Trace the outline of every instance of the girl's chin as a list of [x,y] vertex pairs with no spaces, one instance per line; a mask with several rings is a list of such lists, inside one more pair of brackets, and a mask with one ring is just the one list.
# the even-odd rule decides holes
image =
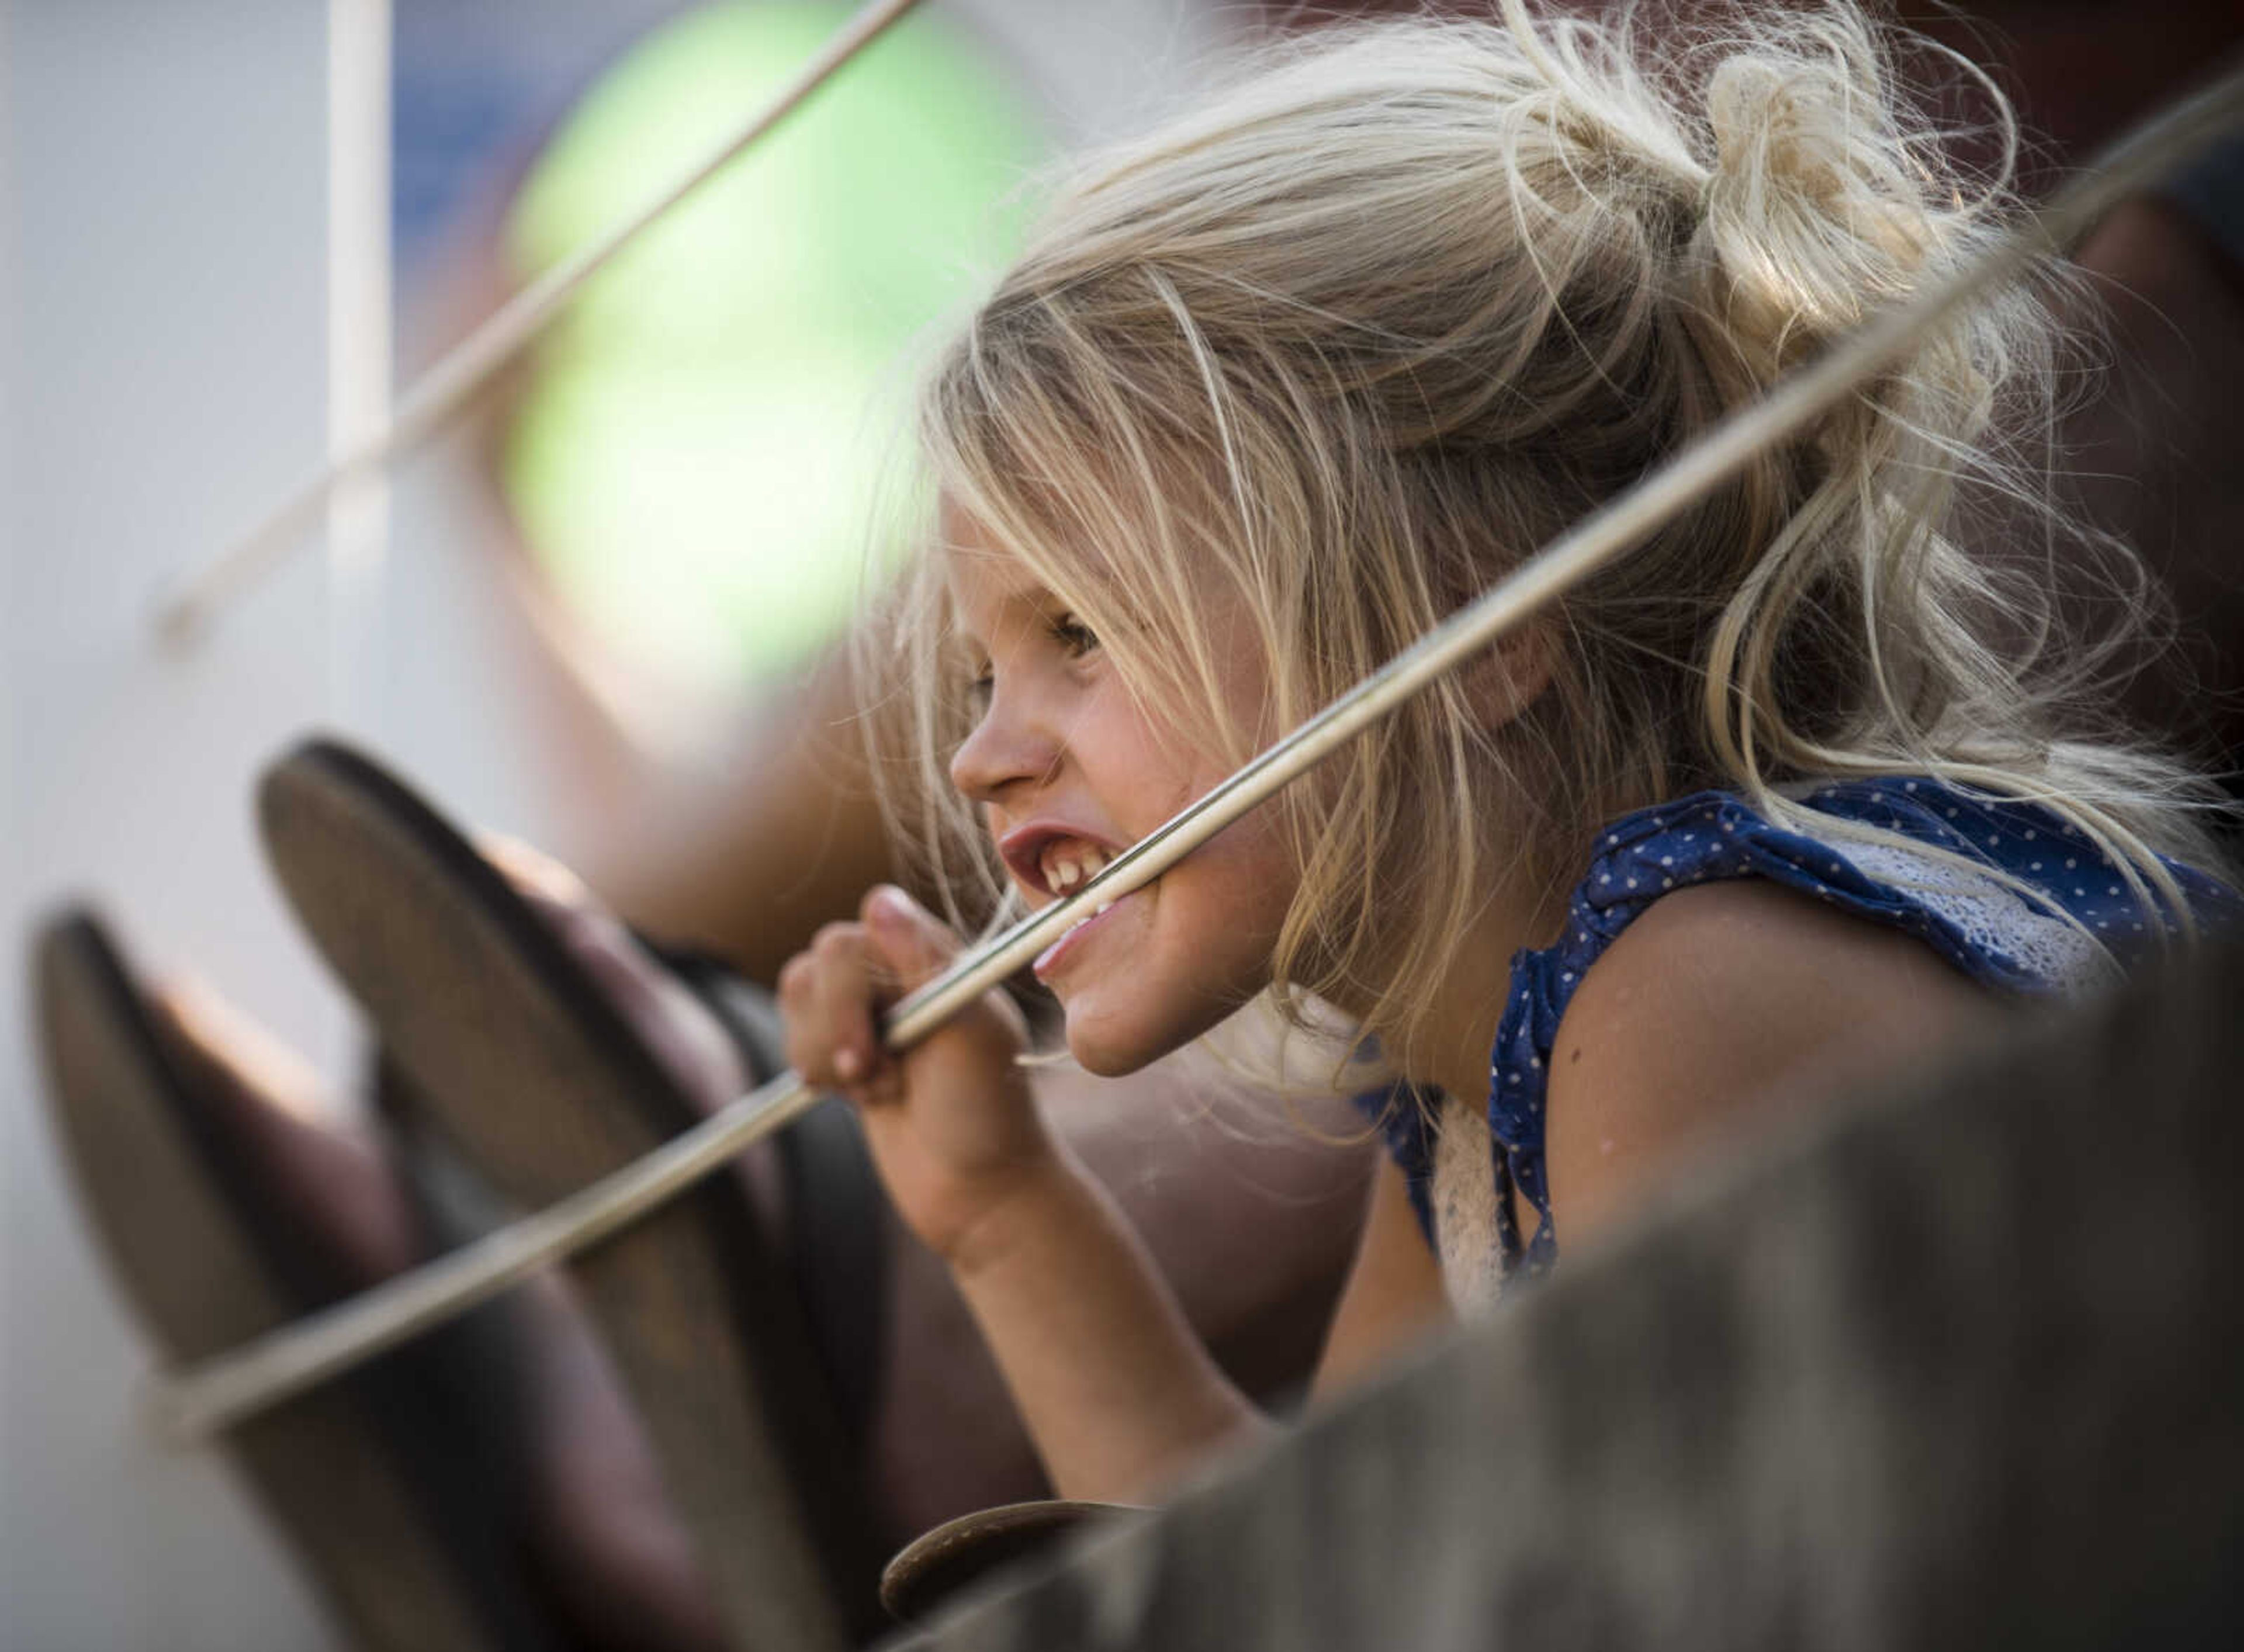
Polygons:
[[1142,1000],[1127,1002],[1130,994],[1117,992],[1117,984],[1105,980],[1079,979],[1058,985],[1054,991],[1063,1013],[1065,1044],[1071,1059],[1085,1071],[1101,1077],[1121,1077],[1135,1072],[1189,1039],[1170,1039],[1158,1023],[1164,1019]]
[[1222,1021],[1230,1012],[1217,1005],[1187,1007],[1175,1005],[1114,1004],[1097,987],[1088,987],[1074,994],[1063,990],[1058,994],[1065,1017],[1065,1040],[1071,1058],[1085,1071],[1101,1077],[1125,1077],[1188,1045]]
[[1095,1076],[1117,1078],[1133,1073],[1168,1052],[1167,1047],[1146,1047],[1141,1041],[1116,1036],[1113,1029],[1097,1026],[1092,1018],[1080,1017],[1071,1008],[1066,1015],[1067,1045],[1070,1055],[1078,1066]]

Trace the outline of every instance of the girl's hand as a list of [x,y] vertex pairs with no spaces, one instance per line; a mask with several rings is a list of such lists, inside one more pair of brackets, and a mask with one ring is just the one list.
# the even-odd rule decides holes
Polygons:
[[895,887],[882,884],[865,896],[858,923],[829,924],[783,969],[777,982],[789,1061],[801,1078],[849,1097],[858,1106],[873,1156],[895,1207],[912,1230],[938,1255],[952,1262],[982,1219],[1060,1166],[1017,1062],[1027,1036],[1018,1008],[995,989],[901,1058],[884,1050],[877,1033],[881,1012],[948,966],[961,945],[955,933]]

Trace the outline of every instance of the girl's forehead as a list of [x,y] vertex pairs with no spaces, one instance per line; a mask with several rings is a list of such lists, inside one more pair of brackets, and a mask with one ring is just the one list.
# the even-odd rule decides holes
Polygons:
[[1038,572],[1016,555],[998,546],[963,513],[946,511],[939,550],[944,579],[957,625],[978,634],[1011,612],[1040,612],[1065,605]]
[[995,550],[971,550],[952,545],[944,547],[944,576],[953,607],[961,622],[970,623],[1019,606],[1042,606],[1051,599],[1051,593],[1040,578],[1018,559]]

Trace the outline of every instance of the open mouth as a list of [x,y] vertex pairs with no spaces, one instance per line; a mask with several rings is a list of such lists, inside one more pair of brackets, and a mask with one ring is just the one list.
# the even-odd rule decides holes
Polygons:
[[1104,869],[1120,850],[1096,838],[1054,823],[1036,823],[1006,834],[997,845],[1002,857],[1018,883],[1029,892],[1059,899],[1073,892]]
[[1104,870],[1110,857],[1100,845],[1083,839],[1059,837],[1049,840],[1042,848],[1038,863],[1044,884],[1054,896],[1065,897]]
[[[1056,822],[1030,823],[1005,835],[998,843],[999,852],[1017,882],[1031,896],[1032,905],[1065,899],[1080,890],[1120,853],[1120,849]],[[1125,896],[1103,899],[1074,923],[1033,962],[1032,969],[1041,980],[1057,970],[1117,905],[1131,897]]]

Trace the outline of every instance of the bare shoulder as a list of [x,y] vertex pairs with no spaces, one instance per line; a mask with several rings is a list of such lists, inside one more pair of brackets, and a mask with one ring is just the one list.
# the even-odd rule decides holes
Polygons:
[[1627,929],[1585,976],[1559,1026],[1551,1066],[1546,1150],[1553,1205],[1563,1234],[1575,1240],[1624,1212],[1644,1187],[1727,1127],[1754,1114],[1815,1100],[1839,1082],[1920,1059],[1998,1017],[2001,1005],[1918,939],[1761,879],[1741,879],[1697,886],[1662,898]]

